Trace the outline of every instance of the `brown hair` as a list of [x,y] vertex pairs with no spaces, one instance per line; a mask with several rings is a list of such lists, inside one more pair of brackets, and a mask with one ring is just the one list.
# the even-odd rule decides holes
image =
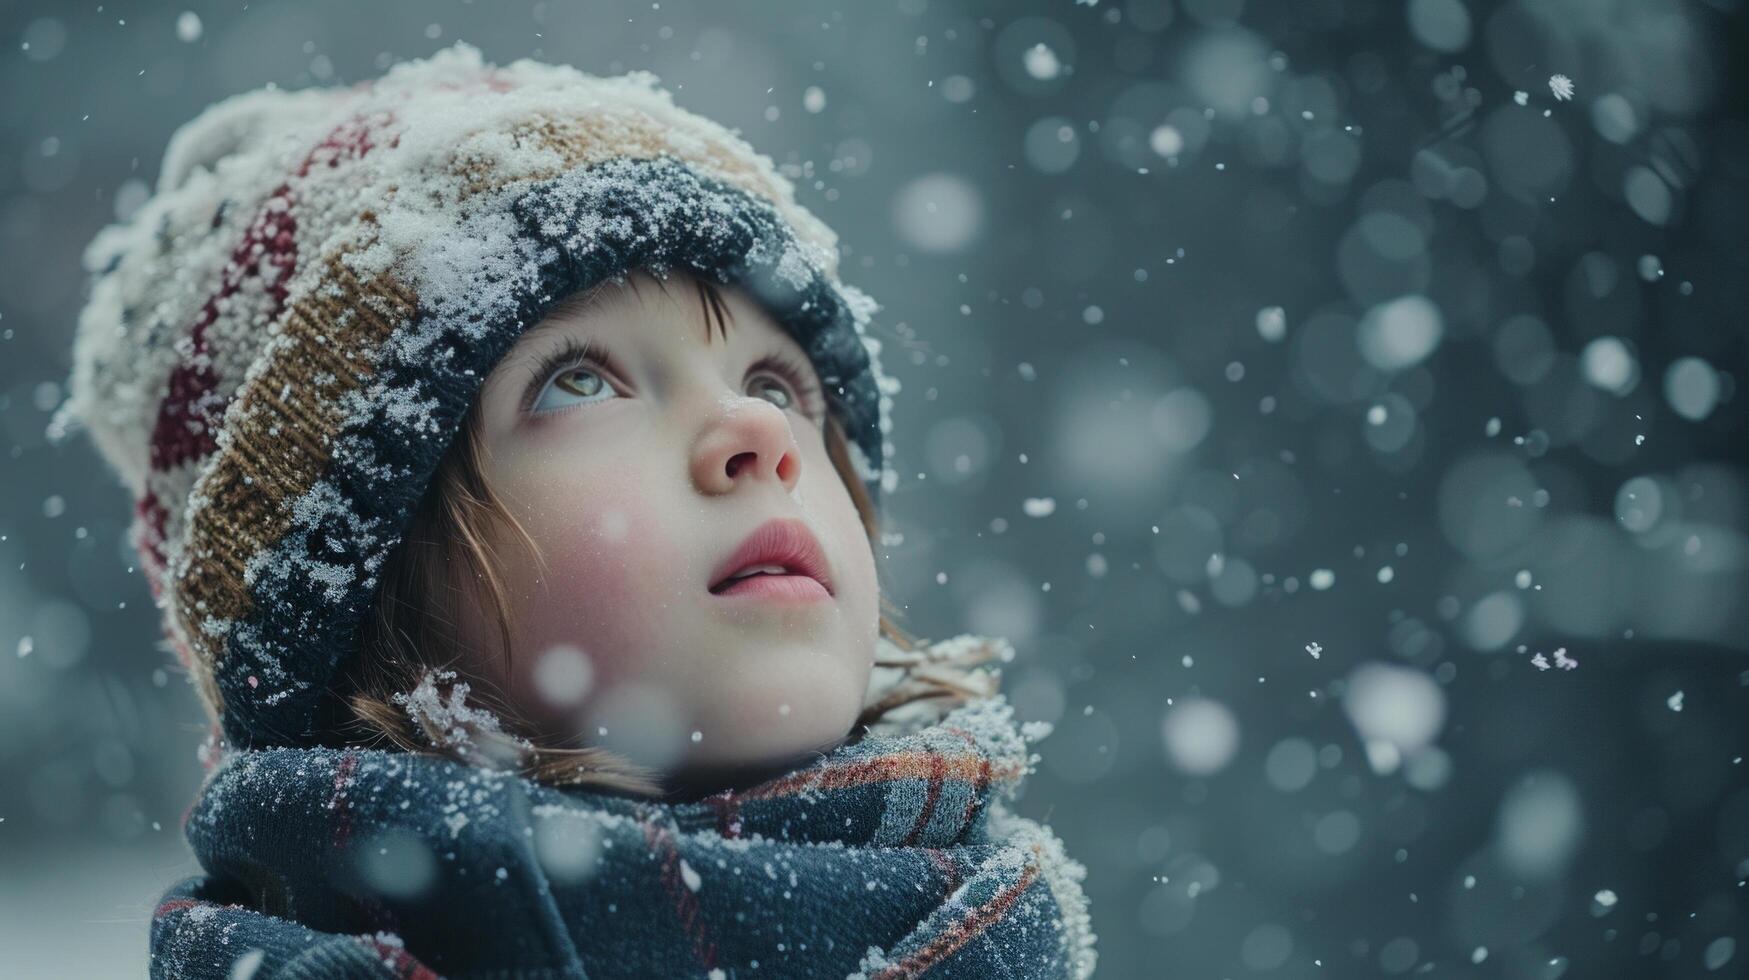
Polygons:
[[[450,612],[459,602],[477,601],[491,614],[506,663],[511,656],[512,637],[501,562],[488,533],[494,524],[507,528],[539,565],[546,561],[539,547],[486,481],[479,403],[476,399],[382,575],[383,585],[361,635],[361,649],[342,675],[342,692],[352,712],[348,744],[390,744],[406,751],[458,753],[451,740],[431,735],[454,725],[454,718],[435,717],[432,701],[407,695],[433,677],[453,683],[452,665],[461,661],[462,639]],[[506,722],[509,730],[470,731],[472,740],[485,740],[495,761],[512,761],[522,774],[547,783],[586,786],[648,796],[661,795],[658,775],[605,748],[528,741],[531,727],[500,692],[482,688],[476,678],[462,678],[470,687],[450,686]],[[981,689],[967,673],[940,670],[865,707],[854,727],[871,725],[902,705],[932,697],[961,703]],[[879,539],[875,507],[848,454],[846,436],[835,417],[828,415],[824,440],[832,464],[849,491],[871,544]],[[729,313],[718,285],[691,276],[696,285],[709,332],[713,321],[726,339]],[[903,651],[915,651],[918,642],[897,625],[898,611],[883,592],[880,596],[879,634]],[[609,283],[628,282],[635,292],[637,273],[566,297],[550,316],[582,309]],[[961,669],[994,658],[998,652],[986,646],[956,666]],[[876,660],[876,666],[903,666]],[[460,568],[460,582],[449,571]]]

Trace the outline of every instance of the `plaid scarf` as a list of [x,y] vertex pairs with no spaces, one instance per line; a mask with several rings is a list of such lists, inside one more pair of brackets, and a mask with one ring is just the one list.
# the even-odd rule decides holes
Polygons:
[[296,749],[232,751],[216,765],[184,825],[206,874],[175,885],[157,908],[152,928],[152,977],[275,980],[324,977],[395,978],[835,977],[893,980],[939,971],[955,977],[1087,977],[1096,960],[1081,881],[1085,873],[1048,829],[1007,809],[1037,758],[1027,747],[1048,729],[1017,726],[999,694],[969,702],[917,731],[848,740],[807,765],[749,788],[680,804],[545,786],[517,776],[439,757],[370,750]]

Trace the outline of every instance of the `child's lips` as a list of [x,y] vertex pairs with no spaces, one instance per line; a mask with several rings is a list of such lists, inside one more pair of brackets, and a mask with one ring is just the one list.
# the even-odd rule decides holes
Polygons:
[[830,594],[822,583],[810,576],[794,574],[755,574],[735,581],[711,594],[725,598],[742,598],[787,601],[812,601],[829,598]]
[[828,596],[834,593],[825,554],[818,541],[805,522],[797,518],[774,518],[763,523],[744,539],[732,554],[719,563],[711,574],[709,591],[720,596],[743,585],[736,577],[738,573],[748,580],[765,577],[768,572],[772,578],[806,578]]

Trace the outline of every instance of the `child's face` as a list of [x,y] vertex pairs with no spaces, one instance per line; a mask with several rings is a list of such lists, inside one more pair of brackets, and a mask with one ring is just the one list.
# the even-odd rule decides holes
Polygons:
[[[844,736],[862,707],[879,627],[875,560],[854,503],[827,455],[817,377],[800,346],[739,289],[724,290],[730,322],[726,339],[707,324],[692,278],[676,273],[664,291],[642,278],[638,290],[610,284],[584,312],[551,318],[524,335],[485,382],[480,409],[487,479],[548,559],[546,580],[500,529],[490,543],[504,560],[513,642],[509,666],[495,655],[497,634],[473,605],[457,610],[472,675],[492,681],[553,733],[578,732],[660,769],[747,764],[807,751]],[[715,595],[715,574],[756,528],[775,518],[799,522],[816,538],[830,591],[800,576]],[[597,345],[606,358],[562,359],[551,372],[540,369],[543,359],[571,342]],[[802,369],[800,386],[761,360],[773,355]]]

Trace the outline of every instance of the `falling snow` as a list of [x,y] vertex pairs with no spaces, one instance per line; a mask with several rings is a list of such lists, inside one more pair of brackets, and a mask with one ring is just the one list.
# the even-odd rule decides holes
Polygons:
[[1027,498],[1023,501],[1022,510],[1028,517],[1041,518],[1051,515],[1056,509],[1056,501],[1048,496],[1039,498]]
[[[136,975],[68,925],[114,918],[97,898],[162,888],[146,848],[173,845],[196,759],[223,773],[193,832],[244,810],[264,821],[299,777],[326,806],[392,793],[414,777],[379,755],[348,774],[331,752],[293,778],[238,764],[234,746],[188,733],[198,709],[177,645],[210,637],[234,652],[228,689],[273,705],[311,696],[287,645],[315,622],[255,621],[215,602],[161,632],[152,584],[200,581],[212,561],[234,562],[255,595],[294,590],[330,614],[364,607],[382,581],[399,530],[351,500],[351,486],[395,487],[398,463],[357,433],[380,424],[403,446],[450,434],[443,393],[408,370],[476,351],[549,266],[665,220],[733,236],[703,184],[689,204],[649,190],[639,169],[608,163],[557,180],[514,212],[463,203],[464,180],[404,181],[421,159],[545,174],[558,159],[539,143],[469,137],[475,102],[403,108],[423,129],[371,164],[403,186],[374,200],[371,234],[296,245],[416,291],[428,320],[401,324],[370,381],[327,403],[348,425],[322,452],[331,469],[288,500],[281,543],[255,554],[172,550],[162,567],[142,561],[130,506],[148,478],[152,399],[171,384],[172,351],[145,349],[144,337],[194,324],[261,201],[228,198],[226,172],[281,173],[318,118],[296,95],[380,77],[412,38],[613,70],[658,70],[681,106],[717,105],[777,162],[757,172],[835,225],[791,212],[797,239],[752,253],[772,284],[793,289],[833,262],[884,296],[843,289],[859,352],[881,356],[878,432],[846,446],[849,469],[890,496],[871,555],[913,630],[949,622],[1013,638],[969,684],[1008,692],[1017,712],[1009,752],[1043,771],[1025,805],[1093,846],[1077,866],[1040,824],[1038,873],[1069,896],[1085,874],[1118,904],[1065,903],[1067,929],[1087,939],[1102,920],[1102,975],[1421,975],[1461,962],[1525,976],[1606,976],[1637,954],[1687,975],[1734,976],[1743,937],[1706,910],[1729,907],[1745,874],[1730,846],[1670,851],[1687,827],[1726,828],[1749,779],[1741,751],[1749,673],[1717,651],[1739,650],[1749,472],[1739,459],[1742,327],[1733,309],[1732,178],[1749,164],[1742,142],[1697,137],[1743,128],[1723,71],[1656,71],[1652,95],[1626,84],[1655,65],[1713,66],[1743,11],[1670,9],[1654,31],[1630,18],[1540,18],[1537,55],[1485,5],[1419,0],[1382,20],[1335,8],[1317,33],[1288,31],[1257,4],[1075,4],[943,21],[934,5],[829,5],[805,32],[768,11],[506,4],[485,22],[359,9],[335,46],[331,17],[289,27],[270,10],[43,8],[18,22],[7,75],[46,97],[20,111],[0,234],[18,258],[0,289],[9,524],[0,537],[0,722],[10,796],[0,829],[29,860],[0,883],[0,912],[65,975]],[[495,820],[529,745],[463,674],[434,670],[391,700],[420,742],[476,764],[437,792],[423,842],[358,832],[358,880],[387,896],[420,894],[460,862],[486,884],[598,888],[614,875],[616,847],[652,853],[638,823],[547,797],[527,812],[529,869],[466,848]],[[772,906],[824,901],[776,836],[720,840],[669,863],[670,898],[718,901],[747,876]],[[527,658],[530,695],[565,718],[615,686],[594,632]],[[611,120],[656,119],[651,152],[687,153],[704,136],[636,75],[615,84]],[[277,961],[208,906],[180,920],[225,978],[247,980]],[[107,356],[119,413],[106,419],[65,365],[80,305],[117,343]],[[270,101],[233,103],[172,151],[150,141],[223,96],[243,50],[281,77]],[[879,641],[874,678],[932,671],[978,644],[967,633],[920,652]],[[684,748],[723,746],[719,728],[658,699],[636,702]],[[804,938],[786,931],[751,965],[722,963],[708,977],[782,975]],[[120,481],[96,479],[86,449],[58,442],[83,426],[135,467]],[[1664,773],[1596,765],[1599,744],[1638,759],[1662,740],[1685,761]],[[757,705],[775,729],[818,725],[818,704],[784,694]],[[247,364],[181,349],[191,366],[219,373],[222,408]],[[893,945],[858,945],[848,960],[870,978],[904,957]],[[149,477],[158,491],[222,493],[192,467]],[[967,850],[955,873],[1013,874],[1025,860]],[[841,880],[858,902],[905,891],[857,867]],[[1567,74],[1544,74],[1561,52],[1584,52],[1587,101]],[[265,323],[269,294],[258,282],[224,302]],[[576,480],[637,467],[589,453],[566,471]],[[514,96],[532,113],[575,106],[555,89]],[[367,936],[390,966],[407,942],[384,931]],[[936,710],[923,696],[893,715],[894,729]],[[1516,753],[1480,752],[1508,718]],[[291,205],[298,218],[344,203],[339,196]],[[178,542],[191,511],[172,507],[164,528]],[[680,592],[660,598],[663,617],[685,616]],[[948,875],[933,864],[910,880],[936,888]],[[1534,941],[1489,923],[1534,922]],[[826,505],[804,475],[806,515]],[[238,152],[271,134],[286,150]],[[1025,826],[994,807],[991,827]]]

